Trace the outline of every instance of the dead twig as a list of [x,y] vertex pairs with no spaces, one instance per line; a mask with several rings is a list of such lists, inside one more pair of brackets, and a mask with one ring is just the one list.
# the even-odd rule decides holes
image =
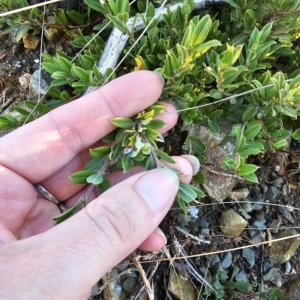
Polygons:
[[130,256],[132,262],[138,270],[140,274],[145,287],[149,297],[149,300],[154,300],[154,292],[153,288],[150,283],[140,262],[141,261],[136,260],[135,257],[135,253],[132,253]]

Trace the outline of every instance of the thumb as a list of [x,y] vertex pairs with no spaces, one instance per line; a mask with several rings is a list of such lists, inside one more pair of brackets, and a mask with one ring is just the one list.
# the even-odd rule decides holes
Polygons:
[[[0,264],[3,274],[12,273],[12,276],[6,276],[7,280],[1,280],[0,287],[0,295],[10,287],[16,296],[18,291],[21,299],[35,299],[41,293],[44,299],[80,299],[86,295],[94,284],[108,271],[140,245],[156,228],[168,211],[172,204],[178,189],[179,184],[177,175],[169,169],[157,169],[137,174],[123,181],[110,189],[73,217],[44,233],[25,240],[12,243],[0,249]],[[24,297],[24,291],[28,292],[28,297]]]

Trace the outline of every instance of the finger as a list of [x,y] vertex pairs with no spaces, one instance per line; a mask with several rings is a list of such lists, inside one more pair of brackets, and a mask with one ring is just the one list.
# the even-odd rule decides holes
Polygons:
[[[15,242],[0,248],[0,272],[7,275],[0,282],[1,295],[8,297],[13,289],[15,295],[23,295],[25,290],[28,299],[34,299],[42,292],[47,295],[47,299],[56,299],[58,290],[62,299],[81,299],[102,276],[141,244],[157,227],[170,208],[178,189],[178,178],[172,171],[165,169],[156,169],[151,171],[140,173],[120,183],[105,193],[72,218],[42,234],[22,241]],[[67,277],[68,285],[64,284]]]
[[156,228],[154,232],[150,234],[150,235],[139,247],[140,250],[147,251],[156,251],[162,248],[167,242],[167,240],[162,230],[158,227],[159,228]]
[[[68,199],[72,196],[80,191],[84,186],[73,183],[69,178],[69,176],[78,171],[82,170],[84,166],[88,161],[90,159],[89,150],[87,149],[77,155],[68,163],[64,167],[41,183],[44,187],[52,193],[57,199],[64,200]],[[163,119],[166,125],[161,130],[160,128],[160,133],[164,133],[174,127],[177,122],[178,118],[178,114],[172,114],[164,113],[159,116],[159,119]],[[162,103],[166,106],[166,111],[174,111],[175,109],[174,105],[169,103]],[[98,142],[97,147],[101,146]],[[93,146],[90,148],[94,148],[97,146]]]
[[114,127],[109,120],[115,117],[130,117],[154,103],[160,95],[162,90],[162,82],[160,78],[156,73],[148,71],[141,71],[128,74],[117,79],[109,83],[98,90],[81,98],[78,100],[58,108],[35,121],[24,126],[1,138],[0,151],[0,163],[24,177],[30,182],[35,183],[44,180],[58,171],[75,157],[78,153],[92,145],[105,135],[114,129]]

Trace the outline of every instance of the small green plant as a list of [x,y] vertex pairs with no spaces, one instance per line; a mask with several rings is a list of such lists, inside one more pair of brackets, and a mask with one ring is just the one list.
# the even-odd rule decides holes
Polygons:
[[[80,184],[91,184],[90,188],[79,200],[75,205],[65,212],[59,215],[54,218],[57,224],[74,214],[82,205],[86,205],[90,194],[94,187],[98,186],[100,192],[107,190],[110,186],[109,180],[105,175],[109,168],[116,165],[126,173],[135,165],[143,166],[147,171],[156,168],[164,168],[169,167],[165,163],[172,164],[176,163],[170,156],[163,151],[158,149],[156,142],[164,142],[162,135],[157,131],[165,125],[164,121],[152,118],[161,114],[165,109],[164,105],[156,104],[137,115],[133,118],[115,118],[110,121],[118,128],[103,139],[104,142],[113,143],[113,146],[103,146],[89,151],[92,158],[86,165],[83,170],[73,174],[70,178],[73,182]],[[180,183],[177,199],[182,209],[187,213],[187,207],[192,201],[205,196],[202,190],[198,187],[183,183]]]
[[284,294],[279,288],[271,288],[269,291],[260,293],[259,295],[261,299],[276,300],[291,300],[293,299],[289,296],[285,295]]

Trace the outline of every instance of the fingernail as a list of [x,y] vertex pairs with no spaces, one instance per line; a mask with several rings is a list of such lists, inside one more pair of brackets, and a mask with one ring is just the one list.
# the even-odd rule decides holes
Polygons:
[[183,157],[187,160],[188,160],[192,167],[193,171],[193,175],[196,175],[199,171],[200,167],[200,163],[198,159],[198,158],[194,157],[196,156],[190,155],[182,155],[182,157]]
[[158,72],[154,71],[154,73],[158,75],[162,82],[163,87],[165,84],[165,80],[163,76],[161,76],[163,75]]
[[165,235],[162,230],[161,230],[158,226],[155,230],[156,233],[160,235],[160,236],[164,238],[165,242],[165,244],[167,244],[167,240]]
[[171,201],[173,202],[179,187],[179,181],[177,175],[170,169],[165,168],[163,169],[155,169],[147,172],[141,177],[137,181],[134,186],[137,192],[145,201],[152,212],[159,212],[168,205]]

